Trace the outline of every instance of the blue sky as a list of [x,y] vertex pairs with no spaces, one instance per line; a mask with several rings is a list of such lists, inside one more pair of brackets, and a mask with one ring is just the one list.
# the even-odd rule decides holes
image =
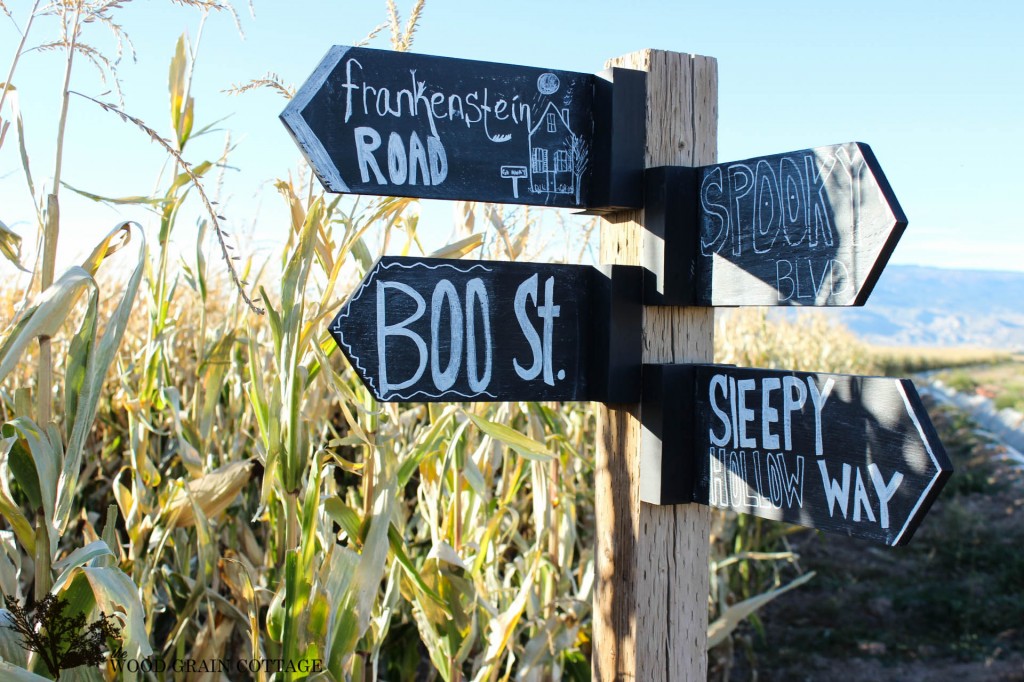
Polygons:
[[[601,71],[605,59],[645,47],[707,54],[719,60],[719,161],[724,161],[855,140],[871,144],[911,223],[890,262],[955,267],[1024,270],[1024,226],[1017,160],[1024,145],[1024,2],[759,2],[740,0],[716,3],[528,0],[478,3],[428,0],[413,52],[588,72]],[[266,90],[231,98],[221,90],[272,71],[296,86],[303,81],[331,45],[353,43],[385,19],[384,1],[255,0],[255,18],[241,4],[242,39],[229,16],[213,15],[202,30],[195,84],[197,127],[227,116],[219,128],[231,130],[236,148],[229,161],[227,214],[238,224],[255,227],[254,249],[271,249],[285,240],[285,210],[269,182],[298,168],[299,154],[277,117],[285,101]],[[86,100],[71,101],[64,181],[100,195],[150,193],[165,159],[161,151],[143,136]],[[117,15],[136,45],[139,61],[120,64],[126,109],[169,136],[166,75],[176,39],[183,31],[197,37],[198,13],[157,0],[136,0]],[[15,76],[36,183],[51,177],[63,60],[58,52],[26,54]],[[120,219],[146,217],[134,208],[115,211],[63,193],[61,259],[68,262]],[[8,141],[0,151],[0,219],[30,239],[35,235],[15,143]],[[0,15],[0,80],[4,77],[19,36],[10,20]],[[74,88],[95,96],[107,89],[84,62],[77,63]],[[194,162],[217,155],[225,142],[222,132],[197,142],[190,155]],[[38,22],[28,43],[51,41],[54,23]],[[105,50],[111,43],[102,28],[89,25],[85,38]],[[423,219],[445,224],[451,208],[427,206]],[[22,25],[31,1],[7,2],[17,22]],[[183,231],[177,238],[187,246],[190,235]],[[385,35],[370,46],[387,47]],[[398,0],[404,15],[412,2]]]

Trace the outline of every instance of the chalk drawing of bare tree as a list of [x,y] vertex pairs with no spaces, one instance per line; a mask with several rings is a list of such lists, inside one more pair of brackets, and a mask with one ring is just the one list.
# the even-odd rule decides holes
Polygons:
[[574,133],[570,133],[569,137],[566,140],[566,147],[568,151],[572,172],[574,176],[575,194],[575,201],[579,205],[581,192],[582,178],[587,168],[589,151],[589,148],[584,139]]

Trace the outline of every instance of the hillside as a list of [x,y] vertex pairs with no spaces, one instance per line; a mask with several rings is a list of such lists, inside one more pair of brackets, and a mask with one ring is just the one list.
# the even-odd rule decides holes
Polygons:
[[1024,349],[1024,272],[943,269],[931,267],[889,265],[885,269],[866,305],[862,308],[832,309],[825,313],[868,342],[884,345],[973,346],[1008,349]]

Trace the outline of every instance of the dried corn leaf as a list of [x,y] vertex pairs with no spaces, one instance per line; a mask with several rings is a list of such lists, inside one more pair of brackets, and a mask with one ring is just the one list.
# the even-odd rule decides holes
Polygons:
[[538,554],[534,561],[526,578],[521,585],[512,603],[502,612],[491,620],[488,627],[486,651],[482,658],[486,662],[474,678],[474,682],[491,679],[496,675],[502,656],[514,634],[532,591],[540,554]]
[[7,225],[0,221],[0,253],[21,270],[27,272],[21,262],[21,248],[22,240],[21,236],[11,230]]
[[466,238],[447,245],[429,255],[432,258],[438,258],[455,259],[463,257],[479,247],[483,242],[484,233],[475,233]]
[[191,481],[186,485],[187,493],[180,490],[176,491],[165,505],[163,510],[166,518],[172,518],[176,515],[175,526],[180,527],[191,527],[197,522],[192,507],[191,498],[207,518],[219,515],[234,501],[238,494],[249,482],[253,467],[252,460],[232,463],[210,472],[199,478]]

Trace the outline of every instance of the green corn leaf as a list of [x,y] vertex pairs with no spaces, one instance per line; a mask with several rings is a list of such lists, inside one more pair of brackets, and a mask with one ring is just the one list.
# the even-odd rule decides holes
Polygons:
[[[190,134],[190,139],[194,139],[209,133],[217,131],[216,126],[228,119],[231,115],[228,115],[215,120]],[[228,150],[229,152],[235,149],[235,145],[232,145]]]
[[[59,482],[57,508],[55,515],[59,523],[58,530],[62,535],[70,518],[74,493],[77,487],[81,466],[81,459],[85,441],[96,414],[103,382],[124,335],[146,263],[146,245],[142,230],[138,230],[142,242],[139,248],[135,268],[126,284],[117,306],[105,324],[102,335],[97,342],[93,342],[84,385],[68,440],[68,446]],[[110,243],[117,234],[130,234],[130,223],[122,223],[109,234],[101,244]],[[87,262],[99,262],[95,252]],[[102,256],[108,256],[112,251],[105,247]],[[120,249],[127,240],[123,240],[114,250]]]
[[183,148],[190,135],[193,123],[194,113],[194,104],[193,99],[188,92],[189,62],[186,39],[183,33],[176,43],[175,53],[170,65],[168,82],[169,86],[171,117],[179,150]]
[[417,587],[421,592],[441,607],[445,606],[444,600],[424,581],[420,572],[411,561],[405,549],[405,543],[401,533],[392,525],[387,533],[392,553],[405,572],[407,576]]
[[299,237],[299,242],[287,264],[282,280],[281,294],[283,311],[288,311],[302,302],[306,282],[309,274],[317,229],[322,220],[324,207],[322,197],[318,197],[306,212],[304,222]]
[[119,549],[118,544],[116,526],[118,515],[118,506],[115,504],[109,504],[107,508],[107,512],[105,524],[102,533],[101,538],[112,551],[110,557],[99,557],[91,561],[91,565],[102,566],[115,566],[118,561],[118,556],[114,554],[114,549]]
[[733,632],[740,623],[766,604],[785,593],[802,585],[814,577],[815,572],[810,572],[781,587],[770,590],[730,606],[721,616],[708,626],[707,639],[707,648],[710,649],[725,640],[728,635]]
[[69,555],[60,561],[54,563],[52,568],[60,573],[56,584],[66,584],[71,571],[105,556],[113,557],[113,552],[104,540],[96,540],[83,547],[77,548]]
[[0,347],[0,382],[2,382],[16,365],[24,351],[40,336],[53,337],[68,318],[82,291],[88,289],[95,292],[95,284],[91,276],[83,268],[75,266],[66,271],[60,278],[38,296],[35,304],[28,309]]
[[373,265],[374,259],[370,251],[363,238],[359,237],[352,242],[350,250],[363,272],[368,271]]
[[205,246],[206,238],[209,227],[209,221],[204,219],[200,223],[197,237],[196,248],[196,278],[202,301],[206,303],[208,294],[207,287],[207,270],[204,250]]
[[88,302],[86,313],[82,323],[72,339],[66,359],[64,400],[65,404],[65,426],[67,430],[66,436],[69,437],[78,411],[79,401],[86,389],[87,373],[89,369],[89,362],[94,354],[93,344],[95,335],[97,316],[97,301],[95,296],[90,296]]
[[300,638],[301,624],[308,606],[311,590],[309,580],[301,571],[299,550],[289,550],[286,555],[285,562],[285,584],[286,588],[284,603],[283,638],[283,658],[287,660],[296,661],[300,660],[300,652],[304,637]]
[[494,439],[506,445],[525,458],[537,461],[550,461],[554,456],[544,445],[526,436],[503,424],[497,423],[467,412],[466,416],[484,433]]
[[[5,489],[0,486],[0,513],[12,527],[15,536],[28,555],[33,556],[36,551],[34,530],[19,508],[8,495]],[[12,447],[15,441],[11,443]]]
[[82,583],[77,582],[83,578],[88,584],[97,608],[104,613],[119,615],[124,650],[130,658],[142,658],[152,654],[145,625],[145,612],[138,595],[138,588],[125,573],[116,567],[102,567],[80,566],[64,572],[59,581],[54,584],[53,593],[60,594],[65,591],[69,596],[68,601],[74,607],[81,608],[83,598],[81,593]]
[[433,420],[429,429],[422,437],[417,439],[416,444],[409,455],[404,460],[400,466],[398,474],[398,481],[400,486],[406,485],[423,460],[430,456],[437,454],[440,441],[444,438],[446,429],[458,413],[458,408],[451,406],[446,406],[439,417]]
[[277,591],[268,608],[266,620],[268,637],[274,642],[279,643],[283,642],[285,613],[286,584],[282,584],[281,588]]
[[[23,648],[21,636],[13,629],[5,626],[11,621],[11,613],[6,609],[0,609],[0,659],[11,664],[24,668],[27,666],[27,651]],[[10,594],[14,594],[13,590]]]
[[361,521],[357,512],[347,505],[339,497],[330,497],[324,501],[324,510],[333,521],[338,524],[353,541],[357,541],[360,536]]
[[[43,506],[41,485],[29,441],[14,424],[5,424],[0,433],[6,439],[10,439],[11,444],[8,454],[8,462],[13,478],[27,498],[31,509],[38,509]],[[40,440],[37,427],[32,423],[32,433],[35,437],[36,443]],[[30,423],[27,418],[22,418],[25,422]]]
[[333,625],[329,644],[327,670],[338,679],[343,679],[343,668],[369,624],[372,610],[384,573],[389,546],[388,532],[395,504],[396,482],[392,462],[387,451],[382,449],[378,453],[381,467],[376,476],[372,517],[361,555],[350,585],[338,604],[339,615]]
[[474,493],[483,500],[489,500],[491,493],[486,481],[473,456],[465,456],[462,461],[462,467],[461,471],[462,475]]
[[62,181],[61,185],[71,191],[83,197],[96,202],[113,205],[140,205],[157,206],[163,202],[163,198],[152,197],[140,195],[120,197],[109,197],[89,192],[75,187],[67,183]]
[[231,353],[235,344],[236,336],[234,331],[230,331],[217,340],[206,359],[202,368],[203,373],[202,388],[202,400],[198,423],[198,429],[201,442],[205,443],[210,438],[216,412],[223,393],[227,375],[231,364]]
[[55,426],[43,431],[31,420],[25,417],[19,417],[3,425],[0,432],[4,438],[19,438],[10,452],[10,469],[26,484],[23,488],[35,507],[43,510],[49,542],[49,557],[55,553],[59,534],[54,530],[56,526],[58,478],[63,460],[62,444]]
[[192,182],[192,175],[200,178],[204,176],[210,169],[214,167],[213,163],[209,161],[204,161],[193,166],[191,175],[183,172],[176,175],[163,200],[168,205],[173,207],[177,210],[184,198],[184,194],[180,197],[176,195],[177,190],[186,186],[190,187]]
[[327,627],[328,634],[333,632],[338,619],[344,616],[337,608],[343,596],[348,590],[360,560],[360,555],[347,547],[335,544],[331,547],[329,556],[321,568],[319,595],[330,602],[330,612]]
[[318,548],[317,533],[317,523],[320,498],[321,476],[322,470],[314,458],[313,466],[307,478],[306,491],[300,512],[301,534],[301,562],[300,567],[305,575],[312,572],[313,558]]
[[6,661],[0,661],[0,677],[8,682],[51,682],[48,678],[36,674]]
[[501,525],[505,515],[511,516],[509,526],[515,529],[519,524],[519,514],[513,508],[506,506],[501,506],[489,519],[486,525],[484,534],[479,544],[479,549],[473,564],[471,572],[474,576],[480,574],[486,562],[492,558],[490,550],[494,548],[496,538],[500,535]]

